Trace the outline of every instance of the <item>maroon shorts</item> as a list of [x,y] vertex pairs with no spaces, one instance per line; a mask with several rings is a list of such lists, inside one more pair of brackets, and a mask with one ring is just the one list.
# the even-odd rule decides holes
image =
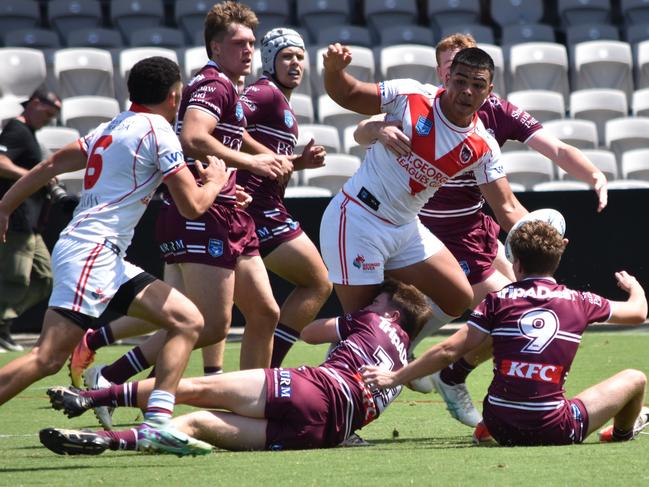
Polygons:
[[253,198],[253,202],[245,211],[253,218],[259,240],[260,253],[264,258],[283,243],[294,239],[303,233],[299,222],[294,220],[283,205],[275,203],[273,207],[269,208],[265,205],[261,204],[255,205]]
[[276,368],[274,369],[265,369],[267,386],[265,415],[268,420],[266,432],[266,448],[272,450],[324,448],[337,445],[339,443],[329,444],[327,437],[330,401],[323,388],[312,378],[313,370],[309,368],[305,370]]
[[589,419],[587,411],[582,401],[578,399],[566,400],[560,411],[554,412],[549,420],[530,421],[530,414],[536,416],[540,413],[519,412],[514,409],[491,405],[485,398],[483,412],[484,423],[492,437],[502,446],[526,446],[565,445],[583,442],[588,431]]
[[420,215],[421,222],[437,237],[442,241],[458,261],[472,286],[484,281],[494,273],[493,263],[498,251],[498,237],[500,230],[499,225],[490,217],[481,212],[461,217],[447,218],[433,218]]
[[213,205],[205,214],[194,220],[188,220],[179,213],[175,204],[161,206],[156,225],[156,239],[166,264],[183,263],[197,263],[229,269],[235,269],[238,257],[259,255],[259,242],[255,233],[254,223],[251,217],[239,208],[221,205]]

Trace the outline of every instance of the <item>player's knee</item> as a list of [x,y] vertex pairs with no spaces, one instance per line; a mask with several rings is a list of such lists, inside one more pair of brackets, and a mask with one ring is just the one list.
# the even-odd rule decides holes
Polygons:
[[59,353],[46,353],[39,347],[34,347],[30,353],[34,356],[38,365],[38,369],[41,373],[41,377],[44,377],[56,374],[62,368],[66,361],[69,354]]
[[627,369],[623,372],[625,382],[634,385],[636,389],[640,389],[645,390],[647,382],[647,378],[645,374],[641,371],[636,369]]
[[467,286],[460,286],[457,290],[457,292],[453,294],[453,298],[446,303],[445,306],[440,305],[440,308],[447,314],[451,316],[460,316],[468,309],[470,309],[474,296],[472,288],[467,282]]
[[328,299],[331,294],[333,290],[333,284],[327,279],[316,281],[316,285],[314,291],[318,297],[319,301],[323,303]]

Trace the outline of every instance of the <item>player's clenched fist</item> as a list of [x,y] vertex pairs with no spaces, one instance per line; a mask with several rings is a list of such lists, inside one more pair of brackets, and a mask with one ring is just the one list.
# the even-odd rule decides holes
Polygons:
[[211,155],[207,157],[206,165],[197,160],[195,166],[203,184],[210,182],[222,188],[226,183],[228,179],[230,171],[226,168],[225,162],[219,158]]
[[323,54],[323,59],[324,69],[328,71],[338,71],[343,69],[350,64],[352,57],[350,49],[346,46],[341,45],[339,42],[328,46],[327,52]]

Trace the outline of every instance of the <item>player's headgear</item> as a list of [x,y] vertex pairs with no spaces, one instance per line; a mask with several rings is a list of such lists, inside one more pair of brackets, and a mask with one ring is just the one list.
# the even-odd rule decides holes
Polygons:
[[289,47],[298,47],[305,51],[305,45],[303,40],[299,33],[294,30],[286,28],[274,28],[267,33],[263,38],[261,44],[261,55],[263,72],[267,73],[271,76],[275,74],[275,60],[278,53],[283,49]]

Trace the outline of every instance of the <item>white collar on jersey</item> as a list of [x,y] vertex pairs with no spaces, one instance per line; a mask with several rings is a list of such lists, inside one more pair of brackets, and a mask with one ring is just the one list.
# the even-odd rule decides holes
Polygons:
[[521,280],[521,281],[534,280],[548,280],[554,282],[556,285],[556,281],[553,277],[547,276],[528,276]]

